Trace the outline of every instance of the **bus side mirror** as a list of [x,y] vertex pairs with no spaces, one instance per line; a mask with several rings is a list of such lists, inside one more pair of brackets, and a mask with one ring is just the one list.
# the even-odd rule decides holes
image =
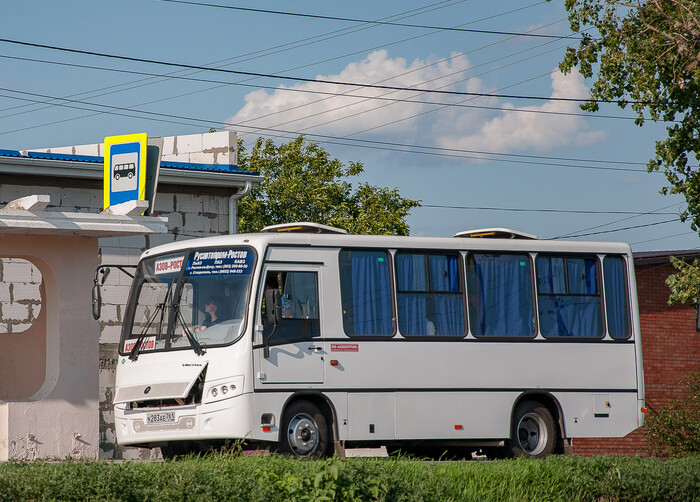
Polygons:
[[92,314],[94,319],[99,320],[101,313],[101,298],[100,285],[96,282],[95,282],[92,289]]
[[266,317],[269,324],[276,325],[282,322],[282,305],[280,293],[278,289],[269,289],[265,291]]
[[[101,313],[102,300],[101,295],[100,286],[104,285],[111,270],[106,266],[101,265],[96,268],[94,278],[92,292],[92,315],[95,320],[99,320]],[[101,280],[97,278],[102,274]]]

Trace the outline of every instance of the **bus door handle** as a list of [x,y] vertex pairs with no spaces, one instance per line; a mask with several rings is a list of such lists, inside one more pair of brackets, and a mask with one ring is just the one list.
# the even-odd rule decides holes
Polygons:
[[323,347],[317,346],[310,346],[309,345],[308,350],[313,351],[320,351],[324,348]]

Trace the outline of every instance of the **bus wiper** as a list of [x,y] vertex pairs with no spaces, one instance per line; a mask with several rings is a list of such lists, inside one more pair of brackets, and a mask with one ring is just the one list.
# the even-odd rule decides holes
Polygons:
[[156,305],[154,311],[136,341],[136,342],[129,355],[129,359],[133,361],[137,360],[141,344],[158,313],[161,312],[160,327],[159,333],[162,332],[162,324],[164,319],[165,307],[171,294],[173,286],[178,279],[174,277],[168,286],[163,302]]
[[165,307],[165,302],[156,305],[153,313],[139,335],[134,346],[131,350],[129,354],[129,359],[133,361],[137,360],[140,347],[148,331],[156,317],[159,312],[163,312]]
[[178,317],[184,329],[184,332],[186,336],[196,355],[201,356],[205,354],[205,350],[188,327],[180,310],[177,305],[173,307],[176,308]]

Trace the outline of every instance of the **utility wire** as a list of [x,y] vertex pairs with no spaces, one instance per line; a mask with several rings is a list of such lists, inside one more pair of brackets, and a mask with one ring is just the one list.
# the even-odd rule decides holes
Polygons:
[[[647,212],[621,211],[614,210],[612,211],[592,210],[578,210],[556,209],[530,209],[520,208],[498,207],[470,206],[447,205],[431,204],[425,204],[421,203],[421,208],[430,208],[468,210],[491,211],[516,212],[529,212],[567,214],[609,214],[632,215],[641,216],[650,214]],[[678,216],[677,213],[669,212],[657,212],[653,215],[673,215]]]
[[[538,114],[551,115],[572,116],[621,120],[636,120],[636,117],[626,116],[568,112],[563,112],[504,107],[476,105],[461,103],[447,103],[439,101],[419,100],[404,98],[394,98],[383,96],[368,96],[360,94],[340,93],[289,87],[280,87],[252,84],[178,75],[173,75],[81,64],[5,55],[0,54],[0,58],[70,67],[144,76],[148,77],[227,85],[250,88],[318,95],[333,97],[345,97],[371,100],[424,105],[445,106],[449,107]],[[55,100],[67,99],[84,93],[61,97],[55,97],[42,103],[48,104]],[[7,118],[28,112],[21,112],[0,116],[0,118]],[[241,122],[240,124],[266,117],[258,117]],[[0,110],[5,111],[13,109],[12,107]],[[284,110],[276,113],[283,113],[291,110]],[[116,87],[117,85],[105,88]],[[92,97],[99,97],[105,94]],[[152,102],[142,104],[152,104]]]
[[[376,26],[367,26],[365,27],[345,28],[279,45],[266,48],[239,55],[234,57],[208,63],[210,65],[218,64],[222,66],[229,66],[237,62],[239,63],[272,55],[346,35],[372,28]],[[120,89],[93,96],[92,97],[102,96],[116,92],[121,92],[128,90],[166,81],[179,73],[183,73],[187,70],[177,70],[165,75],[161,75],[162,79],[157,82],[150,82],[126,88],[122,87],[132,84],[152,80],[147,78],[122,84],[114,85],[95,90],[65,96],[70,98],[121,87]],[[449,0],[444,0],[426,6],[406,11],[386,17],[381,19],[402,19],[456,5]],[[503,13],[467,23],[469,24],[530,8],[539,4],[535,3],[507,11]],[[220,85],[158,100],[163,101],[219,88]],[[330,61],[359,53],[356,52],[310,64],[295,67],[290,70],[298,69]],[[389,45],[428,36],[432,34],[424,34],[388,44]],[[202,72],[202,69],[186,73],[190,75]],[[217,82],[230,86],[231,82]],[[144,75],[158,75],[156,74],[140,73]],[[457,3],[464,2],[468,0],[461,0]],[[152,101],[144,104],[149,104],[157,101]],[[83,117],[75,117],[74,120]],[[115,69],[109,71],[120,71]],[[33,105],[22,105],[25,107]]]
[[668,220],[652,223],[626,227],[609,230],[595,232],[585,233],[573,235],[569,235],[565,237],[555,237],[551,240],[556,240],[562,238],[575,238],[587,236],[618,232],[627,230],[647,227],[670,223],[675,222],[679,222],[679,219],[671,219],[673,220]]
[[195,65],[104,53],[22,41],[4,38],[0,38],[0,43],[5,43],[51,50],[135,62],[160,65],[187,69],[208,71],[247,76],[299,82],[315,83],[377,89],[418,92],[454,96],[467,96],[509,99],[518,99],[542,101],[557,101],[583,103],[587,102],[624,104],[663,104],[658,102],[644,101],[622,100],[609,101],[580,98],[549,97],[530,95],[516,95],[445,90],[427,89],[412,87],[381,85],[322,79],[317,79],[276,74],[235,70],[213,67]]
[[[605,171],[646,172],[646,169],[637,169],[618,167],[609,167],[572,164],[566,164],[555,162],[539,162],[533,159],[548,158],[518,154],[512,154],[471,150],[450,149],[430,146],[416,145],[315,134],[309,134],[305,136],[316,138],[319,142],[353,147],[446,157],[467,158],[485,161],[492,160],[488,156],[506,157],[497,160],[511,163],[600,170]],[[154,112],[125,107],[120,107],[46,95],[21,91],[0,87],[1,91],[33,97],[31,98],[5,95],[4,97],[32,102],[38,102],[33,98],[52,99],[65,102],[56,104],[63,107],[91,111],[105,111],[115,115],[174,123],[183,123],[177,121],[186,121],[188,126],[194,123],[203,123],[209,127],[216,125],[234,128],[241,127],[245,129],[252,128],[232,123],[187,116]],[[550,157],[549,160],[600,163],[616,163],[629,164],[622,161],[612,161],[576,159],[568,159],[560,157]],[[264,130],[276,134],[288,135],[290,137],[298,137],[298,132],[268,128]],[[23,128],[10,131],[1,131],[0,135],[21,131]]]
[[520,37],[530,37],[556,39],[567,39],[580,40],[580,37],[557,35],[525,33],[519,32],[511,32],[453,27],[437,26],[372,20],[315,14],[301,13],[234,6],[214,4],[181,0],[159,0],[165,2],[174,3],[241,11],[317,19],[369,24],[415,28],[443,31],[449,31],[496,35],[504,35]]
[[[594,226],[585,228],[570,232],[566,234],[561,235],[551,238],[554,239],[566,238],[570,235],[578,233],[605,227],[611,225],[632,219],[636,218],[637,216],[632,216],[623,218],[599,225]],[[640,216],[660,214],[659,211],[663,211],[670,208],[678,205],[678,203],[674,203],[667,206],[650,211],[646,213],[641,214]]]

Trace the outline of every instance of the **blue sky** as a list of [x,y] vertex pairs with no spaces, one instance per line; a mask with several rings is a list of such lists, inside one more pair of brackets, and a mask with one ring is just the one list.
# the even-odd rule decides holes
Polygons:
[[[684,207],[683,198],[659,195],[665,176],[645,171],[645,162],[653,155],[655,139],[664,136],[664,124],[634,125],[631,111],[603,105],[598,116],[580,111],[575,103],[548,98],[584,98],[590,84],[576,74],[562,75],[556,69],[571,39],[470,32],[464,30],[570,36],[562,1],[505,2],[457,1],[353,2],[214,0],[195,2],[351,19],[325,19],[228,9],[158,0],[89,1],[22,0],[3,4],[3,39],[142,59],[268,75],[302,77],[303,81],[208,71],[187,71],[169,66],[0,42],[0,148],[17,149],[99,143],[108,135],[145,132],[153,136],[188,134],[231,128],[249,145],[260,135],[282,142],[302,132],[343,161],[362,161],[366,170],[359,181],[399,189],[402,196],[421,200],[425,207],[414,210],[408,220],[414,235],[449,236],[461,230],[496,226],[514,228],[546,238],[580,235],[577,239],[625,241],[636,251],[698,248],[698,235],[675,217]],[[396,90],[308,82],[312,79],[389,86]],[[408,88],[450,91],[444,94],[403,90]],[[464,93],[497,94],[511,97],[478,97]],[[380,20],[394,24],[362,23],[355,20]]]

